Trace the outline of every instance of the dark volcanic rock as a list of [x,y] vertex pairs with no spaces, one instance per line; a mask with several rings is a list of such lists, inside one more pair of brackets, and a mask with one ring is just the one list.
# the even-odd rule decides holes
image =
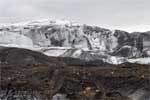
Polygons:
[[46,65],[50,63],[55,63],[55,60],[51,59],[47,56],[39,52],[33,51],[27,49],[19,48],[15,48],[7,47],[9,48],[5,47],[1,47],[0,52],[0,60],[1,64],[5,64],[20,65],[31,65],[36,64],[34,65],[38,64],[42,64]]
[[[127,63],[120,65],[107,65],[107,67],[104,65],[95,66],[87,64],[90,66],[86,67],[86,64],[83,66],[79,64],[73,63],[69,64],[68,62],[70,58],[61,58],[49,57],[37,52],[32,51],[23,49],[15,48],[2,48],[1,51],[1,56],[2,64],[0,64],[0,75],[1,73],[0,82],[0,100],[54,100],[58,98],[63,98],[71,100],[149,100],[150,87],[149,83],[150,79],[149,72],[150,74],[149,66],[147,65],[131,64]],[[29,56],[35,59],[24,60]],[[70,62],[74,62],[72,59]]]
[[[133,67],[135,68],[130,67],[126,68],[126,66],[122,67],[120,66],[119,68],[114,66],[113,68],[109,67],[110,68],[92,67],[88,68],[84,67],[85,68],[74,66],[66,67],[68,66],[61,67],[61,65],[53,66],[55,65],[44,66],[40,65],[32,66],[12,66],[5,65],[1,66],[1,96],[7,100],[6,98],[15,98],[18,94],[18,98],[23,98],[23,95],[25,96],[24,98],[32,98],[30,99],[28,100],[34,100],[33,98],[42,98],[36,100],[46,100],[46,98],[50,98],[57,93],[62,94],[66,94],[69,99],[72,100],[83,100],[81,99],[89,100],[87,99],[92,98],[91,100],[98,100],[93,98],[99,98],[98,99],[102,98],[105,100],[141,100],[140,98],[148,97],[150,89],[149,84],[148,74],[146,66],[137,67],[140,65],[137,65]],[[138,92],[139,97],[138,99],[133,99],[135,98],[133,97],[137,95]],[[142,99],[143,100],[149,100],[149,98],[145,98],[147,99]],[[27,100],[29,99],[19,99],[22,100]],[[102,93],[104,95],[99,95]]]

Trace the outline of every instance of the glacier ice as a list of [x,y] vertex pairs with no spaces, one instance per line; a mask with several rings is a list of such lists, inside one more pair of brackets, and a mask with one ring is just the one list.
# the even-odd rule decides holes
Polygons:
[[[124,31],[116,30],[110,30],[94,26],[84,25],[74,23],[70,21],[64,20],[63,20],[41,19],[43,20],[39,20],[33,21],[20,23],[4,25],[0,25],[0,46],[14,47],[25,48],[38,51],[43,53],[49,56],[56,56],[69,57],[78,58],[84,60],[97,60],[99,59],[112,64],[120,64],[127,61],[129,62],[136,63],[150,63],[149,58],[143,58],[143,56],[146,57],[150,57],[150,49],[149,51],[150,45],[149,46],[150,40],[150,32],[140,33],[129,33]],[[149,45],[143,45],[144,42],[148,44]],[[137,58],[142,57],[139,59]]]

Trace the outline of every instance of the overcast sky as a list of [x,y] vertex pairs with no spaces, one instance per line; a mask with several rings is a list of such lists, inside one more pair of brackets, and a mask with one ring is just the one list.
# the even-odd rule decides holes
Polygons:
[[65,19],[74,21],[80,23],[85,24],[96,25],[107,28],[114,29],[121,29],[129,31],[145,31],[150,30],[150,0],[0,0],[0,23],[11,23],[29,20],[38,19],[48,18],[61,19]]

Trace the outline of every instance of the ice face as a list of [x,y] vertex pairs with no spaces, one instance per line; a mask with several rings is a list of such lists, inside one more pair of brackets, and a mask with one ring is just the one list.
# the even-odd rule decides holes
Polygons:
[[[135,33],[131,34],[127,32],[123,31],[117,30],[114,31],[94,26],[83,25],[75,24],[70,21],[64,20],[58,20],[42,19],[44,20],[40,20],[23,23],[13,24],[7,25],[3,25],[3,27],[0,27],[0,46],[16,47],[25,48],[42,52],[47,55],[50,56],[61,56],[65,57],[67,56],[77,58],[84,60],[88,59],[92,60],[99,59],[107,62],[113,64],[119,64],[124,62],[125,61],[129,61],[134,63],[139,61],[127,60],[125,60],[131,57],[140,57],[144,56],[149,57],[149,46],[145,45],[145,44],[150,42],[149,33],[144,33],[146,37],[146,38],[145,42],[142,35],[139,35],[142,33]],[[143,63],[143,61],[144,60],[140,60],[141,62],[139,63]],[[48,48],[53,48],[54,49],[50,49]],[[41,50],[41,49],[45,49],[46,50]],[[149,62],[144,62],[144,63],[148,63]],[[103,55],[101,55],[102,53],[103,51]],[[123,57],[124,59],[121,58]]]

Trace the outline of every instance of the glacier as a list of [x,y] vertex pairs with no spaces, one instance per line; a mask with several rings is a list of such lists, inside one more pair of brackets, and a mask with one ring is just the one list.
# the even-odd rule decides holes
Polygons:
[[0,46],[2,46],[24,48],[41,52],[49,56],[51,56],[70,57],[88,61],[101,60],[108,63],[113,64],[119,64],[127,62],[133,63],[148,64],[150,63],[150,32],[136,32],[130,33],[120,30],[111,30],[103,28],[96,26],[92,26],[79,24],[66,20],[41,19],[43,20],[38,20],[32,21],[13,24],[6,24],[0,25]]

